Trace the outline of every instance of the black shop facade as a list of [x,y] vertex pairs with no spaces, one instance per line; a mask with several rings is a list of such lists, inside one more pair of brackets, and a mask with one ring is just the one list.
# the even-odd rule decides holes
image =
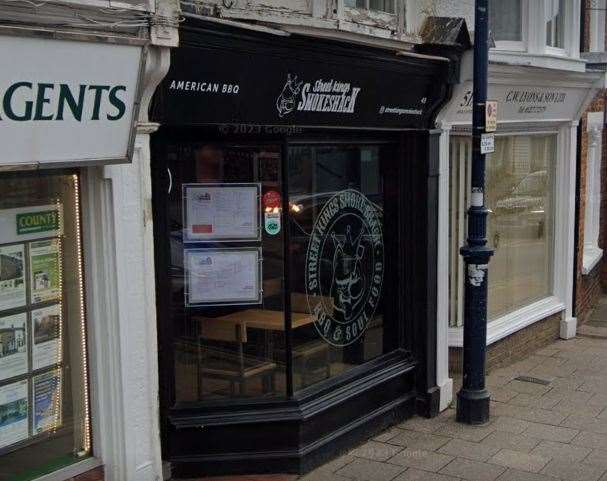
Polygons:
[[449,94],[450,63],[446,58],[407,54],[298,36],[256,32],[188,18],[180,31],[181,46],[173,50],[170,70],[156,95],[152,115],[161,125],[152,143],[152,169],[163,458],[171,463],[173,477],[254,472],[305,472],[381,430],[414,414],[437,415],[436,358],[436,252],[438,137],[430,128]]

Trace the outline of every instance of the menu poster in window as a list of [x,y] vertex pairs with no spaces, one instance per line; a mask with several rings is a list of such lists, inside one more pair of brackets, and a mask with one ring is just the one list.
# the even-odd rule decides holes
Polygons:
[[24,306],[26,303],[25,262],[25,249],[23,244],[15,244],[17,245],[0,246],[0,311]]
[[30,243],[29,255],[30,259],[31,281],[31,304],[60,299],[61,295],[61,260],[60,255],[61,243],[60,239],[56,238],[48,240],[35,242]]
[[186,250],[185,255],[187,273],[186,304],[190,306],[204,304],[257,304],[261,302],[261,280],[260,250],[256,248],[250,249],[208,249]]
[[39,375],[33,378],[33,433],[37,434],[58,428],[61,424],[62,420],[61,412],[62,406],[61,400],[62,384],[61,372],[56,370]]
[[0,380],[7,379],[27,373],[28,369],[27,334],[27,313],[13,315],[4,317],[0,317]]
[[61,340],[62,320],[61,305],[57,304],[51,306],[31,311],[32,333],[33,340],[32,359],[33,369],[35,370],[56,364],[61,362]]
[[28,380],[23,380],[18,382],[10,384],[0,387],[0,448],[6,447],[28,438]]
[[260,236],[259,221],[260,184],[186,184],[183,186],[184,192],[184,242],[194,242],[259,240]]

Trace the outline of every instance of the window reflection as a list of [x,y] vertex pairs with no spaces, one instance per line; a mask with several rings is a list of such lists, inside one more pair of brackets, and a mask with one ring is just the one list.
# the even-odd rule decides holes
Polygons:
[[381,174],[381,148],[376,146],[299,146],[289,149],[289,198],[290,206],[291,299],[293,322],[293,366],[294,386],[298,389],[345,372],[392,349],[393,341],[385,341],[390,329],[385,328],[384,283],[385,274],[384,255],[384,187]]

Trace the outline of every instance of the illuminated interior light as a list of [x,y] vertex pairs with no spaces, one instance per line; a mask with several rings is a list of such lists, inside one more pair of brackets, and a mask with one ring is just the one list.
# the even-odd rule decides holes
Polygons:
[[82,248],[82,243],[81,220],[80,221],[81,210],[79,184],[79,178],[77,174],[73,174],[74,188],[74,193],[76,233],[77,253],[78,284],[79,292],[80,321],[81,331],[82,366],[84,401],[84,420],[83,451],[89,454],[91,447],[90,417],[89,396],[88,363],[87,354],[87,343],[86,314],[85,306],[84,275]]
[[[58,324],[59,336],[56,364],[62,363],[63,357],[63,289],[64,285],[63,266],[63,238],[61,234],[56,240],[58,249],[57,255],[58,259],[59,291],[59,320]],[[63,383],[62,377],[64,373],[60,369],[53,372],[57,377],[57,381],[54,411],[54,423],[51,432],[55,433],[60,426],[61,422],[61,410]],[[59,197],[56,201],[57,211],[59,214],[59,225],[62,233],[64,231],[64,224],[63,211]]]

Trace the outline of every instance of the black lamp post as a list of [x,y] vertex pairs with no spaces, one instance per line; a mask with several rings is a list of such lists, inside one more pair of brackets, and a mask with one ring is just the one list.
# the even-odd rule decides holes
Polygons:
[[488,75],[488,0],[475,0],[474,74],[473,85],[473,151],[471,179],[471,205],[468,211],[468,232],[466,245],[460,252],[465,261],[463,376],[463,385],[457,396],[457,421],[469,424],[483,424],[489,420],[490,396],[485,384],[486,356],[488,263],[494,251],[487,246],[486,231],[488,210],[485,206],[485,156],[481,150],[481,140],[486,131],[486,110]]

